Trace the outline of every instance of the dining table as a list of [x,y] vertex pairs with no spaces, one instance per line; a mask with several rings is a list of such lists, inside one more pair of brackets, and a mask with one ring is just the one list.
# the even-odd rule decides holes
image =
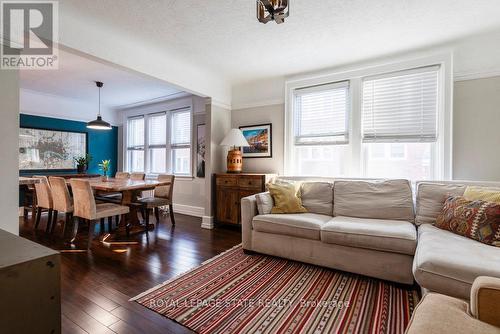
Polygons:
[[[140,205],[134,203],[140,196],[143,191],[152,190],[159,186],[167,186],[172,183],[169,181],[160,181],[155,179],[137,180],[99,177],[97,178],[89,178],[88,180],[91,187],[95,193],[105,195],[111,193],[121,193],[121,197],[118,204],[130,207],[130,211],[127,215],[127,222],[121,222],[120,227],[124,227],[123,224],[127,224],[131,227],[140,226],[138,215],[140,209]],[[69,178],[67,182],[69,186],[71,186]],[[141,231],[145,230],[141,227]]]

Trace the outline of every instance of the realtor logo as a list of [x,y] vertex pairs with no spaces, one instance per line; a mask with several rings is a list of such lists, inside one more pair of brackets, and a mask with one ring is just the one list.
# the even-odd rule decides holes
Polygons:
[[56,45],[58,41],[58,1],[1,1],[1,55],[0,69],[58,69],[58,58]]

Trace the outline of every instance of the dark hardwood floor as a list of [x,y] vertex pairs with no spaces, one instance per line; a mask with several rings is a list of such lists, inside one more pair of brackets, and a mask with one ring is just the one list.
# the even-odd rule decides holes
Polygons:
[[129,299],[157,285],[194,267],[241,242],[241,231],[223,228],[205,230],[200,228],[202,219],[176,214],[176,227],[172,227],[168,216],[162,216],[159,228],[149,232],[149,243],[144,233],[137,234],[132,238],[139,243],[132,245],[103,245],[97,236],[99,226],[96,230],[96,236],[90,251],[86,251],[86,233],[79,234],[73,252],[66,252],[72,249],[61,241],[61,230],[59,225],[51,236],[45,232],[46,215],[42,219],[38,231],[34,232],[30,221],[20,218],[20,235],[51,248],[66,251],[61,254],[62,316],[62,328],[64,333],[191,333],[188,329],[162,316],[143,307]]

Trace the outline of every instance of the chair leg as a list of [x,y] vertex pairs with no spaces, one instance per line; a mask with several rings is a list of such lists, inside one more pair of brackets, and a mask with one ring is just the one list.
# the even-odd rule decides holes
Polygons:
[[101,234],[104,233],[105,229],[105,218],[101,218],[100,221],[100,232]]
[[145,219],[145,208],[143,207],[141,207],[139,212],[140,212],[142,220],[144,221]]
[[39,207],[37,209],[36,215],[35,230],[38,228],[41,218],[42,213],[42,209],[43,208]]
[[157,222],[158,225],[160,221],[160,219],[159,208],[157,207],[155,207],[154,210],[155,217]]
[[80,218],[75,216],[73,216],[73,229],[71,241],[72,244],[75,240],[77,235],[79,223],[80,222]]
[[89,248],[90,250],[94,235],[95,225],[96,222],[93,220],[89,220],[88,223],[89,227],[88,234],[88,243],[87,248],[88,250]]
[[58,215],[58,211],[56,210],[54,210],[53,215],[53,219],[51,225],[50,233],[52,234],[54,231],[55,227],[57,223]]
[[111,216],[107,218],[108,228],[108,233],[111,233],[113,229],[113,217]]
[[115,218],[116,227],[118,228],[120,220],[120,216],[118,215],[116,215]]
[[50,230],[50,228],[52,220],[53,213],[53,209],[49,209],[48,213],[48,217],[46,227],[46,232],[47,234]]
[[171,203],[169,206],[169,212],[172,225],[175,225],[175,219],[173,210],[173,206]]
[[149,209],[145,209],[146,213],[145,211],[145,231],[148,242],[149,240],[149,215],[150,217],[149,213]]
[[62,234],[63,240],[66,234],[66,230],[68,225],[72,218],[72,214],[70,213],[66,213],[65,216],[65,220],[63,225]]

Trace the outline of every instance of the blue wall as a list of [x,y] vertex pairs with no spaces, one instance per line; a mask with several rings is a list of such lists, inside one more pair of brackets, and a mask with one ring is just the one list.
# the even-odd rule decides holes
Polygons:
[[[113,129],[109,131],[86,129],[86,122],[73,121],[61,119],[20,114],[20,127],[26,127],[41,128],[48,129],[84,132],[88,133],[88,153],[92,155],[92,160],[89,166],[89,173],[101,174],[98,165],[102,160],[111,159],[111,166],[109,175],[115,175],[118,156],[118,131],[117,127],[113,127]],[[32,172],[23,172],[22,175],[39,174],[50,174],[50,171],[43,172],[37,171]],[[66,172],[68,173],[75,173],[77,169]],[[54,172],[60,175],[61,172]]]

